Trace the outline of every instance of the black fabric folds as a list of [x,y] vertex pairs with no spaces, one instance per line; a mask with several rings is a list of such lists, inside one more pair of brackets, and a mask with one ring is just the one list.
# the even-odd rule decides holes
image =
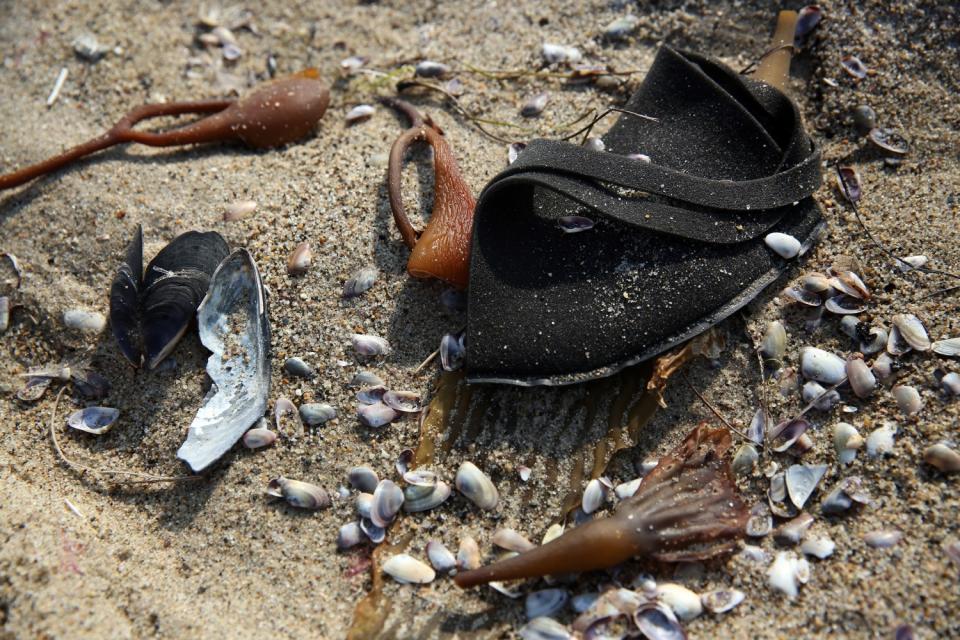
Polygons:
[[[469,381],[521,384],[566,384],[611,374],[624,367],[648,359],[705,330],[747,303],[789,265],[764,244],[766,234],[775,231],[794,235],[806,248],[813,242],[822,220],[811,195],[821,183],[819,151],[804,131],[794,103],[774,88],[738,75],[722,64],[697,55],[662,47],[644,82],[624,109],[657,118],[656,123],[624,113],[603,137],[604,152],[550,139],[532,141],[513,164],[493,179],[480,195],[475,215],[468,296],[467,371]],[[594,228],[577,233],[564,233],[557,220],[570,214],[591,218]],[[643,153],[650,161],[626,157]]]

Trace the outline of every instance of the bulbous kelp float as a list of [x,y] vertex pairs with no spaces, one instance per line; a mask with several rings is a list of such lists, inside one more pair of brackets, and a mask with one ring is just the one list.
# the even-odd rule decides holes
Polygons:
[[671,562],[704,560],[729,552],[744,534],[749,511],[737,492],[729,463],[725,456],[731,445],[731,434],[725,429],[714,429],[701,425],[694,429],[677,449],[661,459],[656,468],[645,477],[635,495],[622,502],[614,515],[579,526],[547,544],[494,564],[458,574],[454,579],[460,587],[470,587],[490,582],[611,568],[638,555]]
[[[319,79],[317,69],[308,69],[296,74],[265,83],[238,100],[213,100],[142,105],[133,109],[105,133],[44,161],[5,175],[0,175],[0,191],[13,188],[68,165],[81,158],[118,144],[133,142],[156,147],[165,147],[205,143],[238,141],[257,149],[270,148],[301,140],[313,131],[329,105],[329,89]],[[150,132],[134,130],[134,126],[144,120],[164,116],[177,116],[185,114],[211,114],[195,122],[166,131]]]

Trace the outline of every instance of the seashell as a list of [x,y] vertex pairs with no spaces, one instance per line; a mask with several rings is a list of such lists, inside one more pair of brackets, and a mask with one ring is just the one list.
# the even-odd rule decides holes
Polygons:
[[869,397],[874,391],[877,385],[877,379],[871,370],[861,358],[850,358],[846,364],[846,374],[852,390],[858,397],[864,399]]
[[358,416],[362,424],[371,428],[380,428],[387,425],[398,417],[399,413],[390,407],[381,402],[378,402],[373,404],[363,405],[358,409]]
[[836,274],[830,279],[830,283],[833,288],[850,297],[869,300],[871,298],[871,294],[868,288],[859,276],[855,272],[842,270],[834,272]]
[[960,453],[943,443],[937,443],[925,449],[923,456],[926,463],[936,468],[943,473],[953,473],[960,472]]
[[822,411],[829,411],[841,401],[839,393],[835,390],[828,391],[821,385],[814,381],[808,381],[802,386],[801,395],[806,404],[811,404],[816,409]]
[[426,546],[427,555],[432,567],[439,573],[444,573],[449,575],[455,572],[457,567],[457,560],[445,545],[439,539],[431,539]]
[[673,583],[664,583],[656,585],[656,598],[667,605],[681,621],[687,622],[699,616],[703,610],[703,605],[699,596],[689,589],[681,585]]
[[598,152],[604,152],[606,148],[605,144],[601,138],[591,136],[586,139],[583,146],[587,149],[591,151]]
[[808,422],[802,419],[786,420],[773,427],[768,434],[768,440],[774,444],[774,451],[780,452],[785,451],[795,444],[810,426]]
[[242,436],[243,445],[249,449],[256,449],[266,447],[272,445],[277,439],[277,433],[267,428],[261,427],[256,427],[249,430]]
[[402,584],[425,584],[434,580],[436,576],[435,572],[431,567],[407,554],[399,554],[390,557],[382,566],[382,571],[390,576]]
[[311,379],[317,375],[314,369],[302,359],[297,357],[292,357],[285,360],[284,365],[284,370],[289,374],[296,377]]
[[257,202],[250,200],[238,201],[229,204],[225,207],[222,218],[226,222],[237,221],[248,217],[257,209]]
[[843,196],[850,202],[855,204],[861,199],[862,193],[861,181],[859,173],[854,167],[846,166],[839,166],[835,178],[838,189]]
[[928,260],[927,256],[921,255],[914,255],[900,258],[897,264],[898,268],[901,272],[907,272],[912,270],[921,268],[927,264]]
[[852,77],[858,79],[862,79],[866,77],[868,73],[868,69],[860,59],[852,55],[846,55],[841,58],[841,67]]
[[800,548],[802,553],[816,557],[819,559],[825,559],[833,554],[836,545],[833,541],[825,537],[819,538],[810,538],[803,541]]
[[603,28],[602,33],[605,38],[612,39],[620,39],[625,37],[631,33],[636,28],[639,23],[639,18],[633,14],[619,17],[610,22]]
[[274,422],[277,432],[289,435],[288,431],[282,428],[282,417],[290,413],[295,417],[296,427],[294,435],[303,433],[303,426],[296,407],[287,397],[279,397],[275,403],[274,416]]
[[395,463],[395,468],[400,475],[405,475],[409,470],[409,465],[413,462],[415,455],[414,449],[407,448],[400,452]]
[[864,541],[870,546],[876,548],[888,548],[896,545],[903,537],[903,532],[896,530],[879,530],[870,532],[864,534]]
[[782,551],[777,554],[773,563],[767,572],[768,584],[773,588],[785,594],[790,600],[798,596],[800,583],[799,574],[803,571],[800,558],[799,560],[794,552]]
[[864,441],[855,427],[847,423],[839,422],[834,426],[833,435],[833,441],[838,460],[842,464],[848,464],[853,461],[856,455],[856,451],[863,447]]
[[64,312],[63,317],[64,325],[72,329],[87,333],[100,333],[106,326],[106,317],[102,314],[95,312],[86,311],[81,309],[69,309]]
[[396,411],[403,413],[416,413],[422,410],[420,395],[411,391],[395,391],[391,390],[384,393],[382,397],[382,402]]
[[940,381],[945,392],[954,396],[960,396],[960,374],[955,372],[951,372],[944,375],[943,376]]
[[907,142],[899,132],[889,128],[873,128],[868,134],[868,140],[882,150],[897,156],[905,156],[909,151],[909,146]]
[[287,260],[287,271],[289,275],[295,276],[304,274],[309,268],[312,261],[312,252],[308,241],[304,241],[298,244]]
[[289,479],[282,476],[269,481],[267,491],[268,495],[282,498],[290,505],[299,508],[313,510],[317,510],[331,506],[331,501],[327,492],[321,487],[305,482]]
[[779,367],[782,363],[786,347],[787,337],[785,329],[783,325],[780,321],[772,321],[767,324],[766,330],[760,346],[760,353],[766,362],[774,366]]
[[830,278],[823,274],[818,272],[814,272],[805,275],[802,280],[802,287],[805,291],[816,294],[825,294],[831,290]]
[[416,76],[426,78],[441,78],[449,74],[451,70],[449,66],[445,64],[429,60],[424,60],[417,63],[414,70]]
[[[207,358],[206,371],[213,384],[191,424],[186,439],[177,452],[177,457],[186,462],[195,473],[203,470],[233,446],[246,430],[265,414],[270,388],[270,334],[265,291],[255,263],[246,249],[238,249],[223,260],[211,277],[209,291],[198,308],[197,317],[201,343],[213,353]],[[147,348],[149,355],[151,348],[148,333]]]
[[502,528],[495,531],[492,537],[491,542],[495,545],[506,550],[521,553],[532,549],[536,546],[516,530],[507,528]]
[[579,62],[582,58],[581,52],[575,47],[549,43],[542,44],[542,55],[547,64],[566,64]]
[[463,335],[446,334],[442,337],[440,348],[441,364],[444,371],[451,372],[456,371],[463,367],[466,354]]
[[452,490],[449,484],[439,480],[436,484],[423,491],[421,487],[411,486],[404,489],[404,501],[403,505],[404,511],[411,513],[426,511],[435,508],[447,500],[451,494]]
[[361,517],[360,526],[363,532],[373,544],[377,545],[381,543],[385,540],[386,532],[385,528],[376,526],[369,518]]
[[346,114],[345,119],[347,125],[353,125],[369,119],[375,111],[375,109],[372,105],[362,104],[354,107]]
[[521,640],[573,640],[574,637],[565,626],[553,619],[548,617],[538,617],[531,620],[521,627],[518,633]]
[[895,364],[892,358],[886,353],[882,353],[877,357],[872,366],[871,369],[880,381],[885,382],[892,378],[895,372],[894,369]]
[[362,334],[351,334],[351,342],[356,353],[362,356],[375,356],[386,355],[391,352],[391,348],[387,340],[374,335]]
[[495,486],[488,476],[471,462],[465,461],[460,466],[456,475],[455,484],[458,491],[480,508],[484,510],[492,510],[498,505],[499,495]]
[[308,403],[300,406],[299,411],[301,418],[305,424],[312,427],[321,425],[337,417],[337,411],[332,405],[324,403]]
[[795,46],[799,47],[807,37],[819,23],[822,17],[823,12],[819,5],[807,5],[799,10],[795,29],[794,40]]
[[342,526],[339,530],[336,543],[338,550],[344,550],[360,544],[363,540],[364,534],[358,522],[350,522]]
[[804,347],[801,352],[801,371],[805,378],[829,385],[835,385],[844,381],[846,377],[844,360],[832,353],[813,347]]
[[714,614],[724,613],[731,610],[741,603],[745,598],[744,592],[734,589],[727,590],[723,589],[705,593],[701,595],[701,601],[705,609]]
[[640,153],[634,153],[632,154],[627,154],[626,158],[637,161],[645,163],[650,163],[652,159],[648,155]]
[[591,514],[603,506],[609,495],[609,481],[603,482],[599,479],[591,479],[588,483],[583,493],[581,507],[585,514]]
[[352,378],[349,384],[354,387],[358,386],[367,388],[372,387],[384,387],[384,381],[376,374],[370,371],[361,371]]
[[570,601],[571,609],[576,613],[580,614],[592,608],[596,603],[600,597],[600,594],[596,592],[590,592],[586,593],[582,593],[572,597]]
[[351,298],[359,296],[370,289],[376,281],[378,274],[377,269],[372,267],[364,267],[359,269],[345,282],[342,294],[344,298]]
[[457,558],[457,567],[461,570],[472,570],[479,567],[481,561],[479,547],[475,539],[470,536],[466,536],[461,540],[458,551]]
[[861,341],[859,345],[859,349],[863,354],[868,355],[882,351],[886,346],[888,339],[888,334],[882,327],[871,327],[868,332],[869,341]]
[[552,588],[532,592],[528,594],[525,600],[525,612],[528,619],[543,617],[548,617],[558,612],[565,606],[568,601],[570,596],[568,591],[564,589]]
[[861,329],[860,327],[863,323],[856,317],[852,315],[846,315],[841,318],[840,325],[841,331],[852,339],[859,340]]
[[907,344],[913,349],[917,351],[928,351],[931,347],[931,343],[922,322],[915,315],[909,314],[898,314],[893,316],[892,321],[895,328],[899,330],[900,335]]
[[897,429],[895,425],[888,423],[883,426],[876,429],[867,436],[866,443],[867,454],[872,457],[876,457],[891,453],[894,446],[894,439]]
[[119,416],[119,410],[115,408],[95,406],[75,411],[67,418],[67,425],[71,428],[93,434],[100,435],[109,432]]
[[[646,602],[635,609],[633,615],[634,624],[645,638],[652,640],[682,640],[688,637],[671,609],[664,604],[653,602]],[[592,629],[588,629],[585,637],[593,638],[618,637],[611,634],[604,634],[602,629],[595,635],[589,634]],[[611,619],[616,620],[612,615]]]
[[546,93],[540,93],[528,98],[521,107],[520,112],[521,116],[529,118],[535,117],[541,114],[548,102],[550,96]]
[[960,356],[960,338],[950,338],[933,342],[931,346],[932,350],[937,354],[952,357]]
[[828,465],[793,465],[785,471],[786,489],[791,501],[797,508],[802,509],[805,504],[828,469]]
[[834,314],[840,315],[849,314],[858,314],[863,312],[868,308],[863,299],[843,294],[840,294],[827,299],[824,305],[826,310]]
[[[500,581],[492,581],[487,584],[493,589],[504,596],[513,599],[519,599],[523,594],[519,589],[508,586],[507,583]],[[512,552],[503,555],[503,559],[519,555],[513,552]]]
[[618,499],[624,500],[634,495],[642,482],[643,478],[641,477],[616,485],[614,492]]
[[889,333],[886,347],[888,353],[894,356],[899,356],[909,352],[912,348],[909,344],[903,337],[900,330],[897,326],[892,326]]
[[892,393],[901,411],[907,416],[911,416],[919,413],[923,406],[922,400],[918,391],[912,386],[897,385],[893,387]]
[[96,62],[109,52],[110,48],[101,46],[96,36],[88,32],[84,32],[76,36],[72,42],[73,49],[76,55],[88,62]]
[[795,257],[800,253],[801,247],[800,241],[796,238],[790,235],[778,232],[766,234],[765,239],[767,246],[784,259],[791,259]]
[[733,459],[732,466],[733,471],[738,475],[747,475],[751,473],[759,457],[756,447],[750,443],[743,443],[738,449]]
[[520,465],[517,469],[521,481],[526,482],[530,479],[532,473],[532,469],[524,465]]
[[[358,495],[355,502],[358,515],[363,519],[370,519],[373,505],[373,494],[364,492]],[[377,488],[375,486],[373,490]]]
[[513,164],[519,156],[526,147],[526,143],[519,142],[515,142],[508,146],[508,164]]
[[787,287],[782,291],[782,295],[789,299],[789,303],[796,303],[813,308],[817,308],[821,306],[823,302],[820,296],[805,289],[797,287]]
[[753,515],[748,520],[745,526],[745,531],[748,536],[758,538],[768,535],[772,529],[773,523],[772,518],[769,514]]
[[780,392],[783,397],[789,397],[797,390],[799,381],[797,373],[793,368],[787,367],[781,373],[778,387]]
[[747,436],[750,441],[758,445],[762,445],[765,434],[767,430],[768,417],[765,409],[762,407],[755,412],[747,431]]
[[562,535],[565,528],[563,524],[559,523],[555,523],[548,527],[541,541],[541,545],[545,545]]
[[428,489],[432,490],[436,486],[438,481],[436,473],[423,469],[418,469],[412,470],[406,469],[402,475],[405,482],[421,490]]
[[374,524],[380,527],[386,527],[391,523],[402,506],[404,501],[404,492],[391,480],[386,479],[380,481],[375,489],[369,517]]
[[362,492],[372,494],[379,483],[379,479],[375,471],[369,467],[365,466],[357,466],[350,469],[347,475],[348,482],[355,488]]
[[777,542],[783,544],[797,544],[802,538],[805,533],[815,521],[809,513],[802,512],[796,517],[781,525],[774,533],[774,537]]
[[824,498],[821,502],[821,510],[824,515],[833,515],[845,512],[855,503],[865,504],[869,502],[869,497],[861,492],[862,479],[858,476],[850,476],[837,483],[834,487]]
[[559,227],[564,233],[571,234],[589,230],[595,226],[594,220],[586,217],[574,215],[559,217],[557,223]]
[[376,404],[382,402],[383,398],[387,391],[386,387],[379,385],[380,386],[368,387],[362,389],[358,392],[356,397],[359,403],[369,405]]
[[876,111],[868,105],[859,105],[854,108],[852,113],[853,117],[853,121],[859,135],[865,135],[876,126]]
[[777,473],[770,478],[770,487],[767,493],[768,503],[772,512],[776,515],[783,518],[792,518],[796,516],[798,511],[792,502],[788,501],[784,473]]
[[741,553],[744,557],[754,562],[767,562],[769,558],[766,552],[761,548],[754,545],[744,544]]

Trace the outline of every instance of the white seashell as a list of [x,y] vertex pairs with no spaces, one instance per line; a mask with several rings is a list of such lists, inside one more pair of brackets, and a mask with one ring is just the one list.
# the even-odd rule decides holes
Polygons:
[[601,138],[590,136],[586,140],[583,146],[587,149],[597,152],[602,152],[606,150],[605,144]]
[[[377,269],[372,267],[364,267],[359,269],[345,282],[342,293],[344,298],[351,298],[359,296],[370,289],[376,281],[378,274]],[[366,383],[372,386],[376,384],[384,384],[380,381],[376,383]]]
[[614,489],[614,493],[618,499],[623,500],[633,496],[639,488],[643,478],[635,478],[637,479],[618,484]]
[[824,305],[825,309],[830,312],[838,315],[851,314],[858,314],[863,312],[867,309],[867,305],[862,299],[843,294],[840,294],[827,299]]
[[840,322],[840,330],[846,335],[855,340],[859,340],[858,326],[862,323],[856,316],[850,315],[844,315]]
[[294,507],[312,510],[317,510],[331,506],[331,501],[329,496],[323,488],[306,482],[291,480],[281,476],[270,481],[267,490],[268,495],[283,497],[287,503]]
[[458,551],[457,558],[457,567],[462,570],[471,570],[480,567],[480,554],[479,547],[475,539],[470,536],[466,536],[461,540]]
[[432,566],[438,572],[450,575],[456,571],[457,565],[457,560],[445,545],[440,540],[432,539],[426,544],[426,552]]
[[101,435],[110,431],[119,416],[119,410],[115,408],[95,406],[75,411],[67,418],[67,425],[74,429],[97,435]]
[[542,55],[544,59],[548,64],[565,63],[574,63],[579,62],[582,58],[581,52],[575,47],[549,43],[544,43],[542,47]]
[[521,465],[517,467],[518,474],[522,482],[526,482],[531,478],[532,470],[529,466]]
[[562,535],[565,529],[563,524],[559,523],[553,523],[545,532],[540,545],[545,545]]
[[377,545],[381,543],[385,540],[386,532],[386,528],[376,526],[369,518],[361,518],[360,525],[361,529],[371,542]]
[[893,316],[892,321],[893,325],[898,329],[901,336],[914,350],[921,351],[928,351],[931,347],[931,343],[922,322],[915,315],[909,314],[898,314]]
[[829,385],[835,385],[843,381],[846,377],[844,360],[832,353],[813,347],[804,347],[801,352],[801,371],[805,378]]
[[437,485],[438,479],[435,472],[425,469],[408,470],[403,471],[403,478],[405,482],[419,489],[432,489]]
[[768,323],[766,329],[760,348],[760,352],[765,361],[778,367],[781,366],[785,352],[787,340],[786,332],[783,324],[779,321],[773,321]]
[[588,484],[582,496],[582,509],[585,514],[591,514],[601,507],[607,500],[609,493],[609,486],[599,479],[592,479]]
[[879,530],[866,533],[863,540],[870,546],[876,548],[888,548],[896,545],[903,537],[903,532],[896,530]]
[[336,409],[333,406],[326,403],[308,403],[300,406],[299,413],[302,420],[307,425],[312,427],[321,425],[337,417]]
[[636,28],[640,21],[638,17],[631,14],[615,18],[603,28],[602,33],[606,38],[617,39],[625,37]]
[[821,411],[829,411],[841,401],[839,393],[835,390],[828,391],[821,385],[814,381],[808,381],[803,386],[801,390],[801,396],[806,404],[813,404],[813,407]]
[[821,273],[815,272],[804,276],[802,280],[802,285],[805,290],[817,294],[826,294],[831,289],[830,278]]
[[921,255],[914,255],[901,258],[897,265],[900,271],[904,272],[923,267],[928,261],[927,256]]
[[358,522],[351,522],[342,526],[339,530],[336,545],[339,550],[344,550],[355,546],[363,541],[364,535]]
[[701,601],[704,607],[713,614],[724,613],[731,610],[739,604],[745,599],[745,594],[741,591],[735,589],[712,591],[701,595]]
[[302,275],[308,270],[312,261],[312,253],[309,242],[304,241],[299,244],[290,255],[287,262],[287,271],[289,275]]
[[811,538],[804,540],[800,547],[802,552],[807,555],[811,555],[820,559],[824,559],[833,554],[836,545],[833,541],[825,537]]
[[380,527],[386,527],[391,523],[402,506],[404,501],[404,493],[392,480],[381,480],[374,492],[372,504],[369,517],[374,524]]
[[745,544],[740,553],[749,560],[755,562],[767,562],[769,558],[766,552],[760,547],[753,545]]
[[353,387],[361,387],[365,388],[378,387],[384,387],[385,383],[378,375],[370,371],[361,371],[352,378],[349,384]]
[[106,317],[100,313],[87,311],[79,309],[69,309],[63,313],[63,322],[69,328],[88,333],[99,333],[103,331],[106,326]]
[[960,453],[943,443],[937,443],[924,450],[924,461],[944,473],[955,473],[960,472]]
[[790,302],[798,303],[808,307],[816,308],[821,306],[823,302],[820,296],[805,289],[794,287],[787,287],[782,291],[782,295],[788,298]]
[[558,612],[565,606],[569,599],[569,592],[564,589],[555,588],[536,591],[529,593],[525,600],[525,612],[528,619],[543,617],[547,617]]
[[250,200],[238,201],[228,204],[225,208],[222,217],[224,221],[228,222],[240,220],[248,217],[257,209],[257,202]]
[[[504,581],[490,581],[488,586],[502,595],[512,599],[519,599],[523,594],[515,582],[513,586],[508,586]],[[519,555],[514,552],[508,552],[501,557],[501,559],[507,559]]]
[[914,415],[920,412],[923,406],[922,400],[918,391],[912,386],[897,385],[891,391],[900,409],[905,415],[910,416]]
[[787,492],[793,504],[801,510],[828,469],[828,465],[793,465],[785,471],[785,481]]
[[468,460],[461,464],[456,475],[455,484],[458,491],[483,510],[492,510],[497,506],[499,499],[499,494],[495,486],[488,476]]
[[351,342],[353,347],[357,354],[364,356],[375,356],[386,355],[391,352],[391,348],[387,340],[374,335],[362,334],[351,334]]
[[777,554],[773,563],[767,572],[768,584],[775,589],[782,592],[791,600],[799,594],[799,582],[798,575],[800,568],[800,562],[794,552],[782,551]]
[[382,398],[382,402],[396,411],[404,413],[416,413],[422,410],[420,394],[410,391],[395,391],[391,390],[384,393]]
[[775,540],[782,544],[797,544],[813,523],[814,519],[809,513],[803,512],[796,517],[781,525],[774,534]]
[[851,271],[836,271],[834,277],[829,280],[831,286],[838,291],[851,297],[865,299],[870,299],[871,295],[869,290],[865,284],[857,274]]
[[877,357],[872,366],[872,370],[876,376],[881,382],[885,382],[894,376],[893,364],[893,360],[888,353],[882,353]]
[[356,500],[356,508],[359,516],[363,519],[370,519],[373,505],[373,493],[361,492],[363,493],[358,494]]
[[898,327],[893,325],[888,335],[888,338],[886,348],[887,352],[894,356],[899,356],[908,353],[912,348],[909,344],[903,337]]
[[534,544],[516,530],[507,528],[502,528],[495,531],[490,541],[495,545],[506,550],[521,553],[529,550],[535,548]]
[[242,436],[243,445],[249,449],[256,449],[265,447],[271,445],[277,440],[277,433],[265,427],[256,427],[249,430]]
[[896,425],[888,424],[878,428],[869,434],[866,440],[866,446],[868,455],[872,457],[876,457],[891,453],[894,446],[894,436],[897,431]]
[[765,243],[776,253],[785,259],[790,259],[796,257],[799,253],[801,249],[801,244],[798,239],[790,235],[777,232],[768,234],[765,238]]
[[846,364],[846,374],[851,388],[858,397],[864,399],[870,397],[877,386],[877,380],[874,374],[862,359],[858,358],[850,358]]
[[844,465],[848,464],[854,460],[857,451],[864,445],[864,440],[855,427],[847,423],[839,422],[834,426],[833,435],[833,440],[834,446],[839,462]]
[[520,112],[521,116],[530,118],[538,116],[543,111],[547,104],[550,96],[546,93],[540,93],[528,98],[521,107]]
[[508,145],[508,164],[511,164],[516,161],[516,160],[525,148],[527,144],[520,142],[516,142]]
[[880,352],[885,348],[888,340],[888,334],[886,330],[880,327],[873,327],[868,331],[871,338],[869,342],[860,342],[859,348],[862,353],[868,355]]
[[368,119],[372,116],[375,111],[373,106],[366,104],[362,104],[354,107],[346,114],[345,118],[347,125],[352,125]]
[[431,567],[407,554],[399,554],[389,558],[382,566],[383,572],[389,575],[402,584],[425,584],[434,580],[436,576],[435,572]]
[[375,471],[366,466],[358,466],[350,469],[347,475],[348,482],[355,488],[362,492],[372,494],[379,483],[379,479]]
[[759,457],[756,447],[750,443],[744,443],[738,449],[733,459],[732,466],[733,471],[738,475],[747,475],[751,473]]
[[521,640],[573,640],[574,636],[570,632],[565,626],[553,619],[548,617],[538,617],[531,620],[521,628],[518,633]]
[[685,622],[694,619],[702,613],[703,605],[699,596],[689,589],[681,585],[673,583],[663,583],[656,586],[656,595],[659,600],[668,606],[680,620]]
[[960,338],[951,338],[933,342],[931,346],[933,351],[938,354],[950,357],[955,357],[960,356]]
[[404,510],[409,513],[426,511],[435,508],[447,500],[452,492],[451,486],[447,483],[439,480],[435,485],[422,492],[415,490],[421,488],[416,486],[407,487],[404,491],[405,500],[403,506]]
[[960,396],[960,374],[951,371],[943,376],[940,382],[945,392],[955,396]]
[[358,410],[358,416],[364,425],[373,428],[380,428],[388,424],[397,418],[399,414],[395,410],[380,402],[368,405],[362,405]]

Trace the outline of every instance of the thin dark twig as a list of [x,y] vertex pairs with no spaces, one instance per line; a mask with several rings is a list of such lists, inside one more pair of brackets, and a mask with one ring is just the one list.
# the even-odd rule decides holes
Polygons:
[[584,140],[588,137],[594,126],[602,119],[611,113],[615,112],[629,115],[654,122],[659,122],[658,118],[616,107],[609,107],[601,113],[593,118],[591,122],[586,126],[560,139],[566,141],[576,137],[582,133],[585,133]]
[[405,80],[397,83],[397,89],[399,93],[405,89],[413,86],[422,87],[440,93],[449,99],[457,110],[469,121],[477,127],[483,134],[492,139],[505,144],[511,144],[512,141],[501,137],[489,131],[481,125],[483,123],[519,129],[526,131],[523,127],[511,123],[485,120],[477,116],[466,109],[453,94],[439,86],[429,83],[417,80]]
[[840,382],[826,389],[811,400],[807,406],[798,414],[790,420],[793,421],[798,420],[813,408],[819,400],[823,398],[838,388],[846,382],[848,378],[844,377]]
[[796,48],[793,44],[787,43],[768,48],[759,58],[751,62],[743,69],[739,73],[743,75],[750,73],[768,56],[778,51],[786,49],[790,49],[794,52],[796,52]]
[[750,438],[738,429],[713,405],[699,392],[691,382],[685,373],[681,373],[684,380],[689,387],[705,406],[732,431],[734,432],[746,440],[750,440]]

